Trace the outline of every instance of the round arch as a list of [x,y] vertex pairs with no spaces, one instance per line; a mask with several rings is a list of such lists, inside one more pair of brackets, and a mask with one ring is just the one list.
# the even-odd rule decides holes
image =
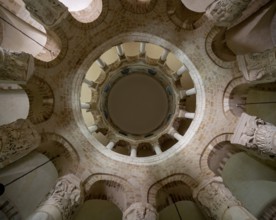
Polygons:
[[106,200],[111,202],[117,206],[122,212],[125,210],[139,198],[136,198],[134,193],[133,186],[128,182],[122,178],[120,177],[109,174],[96,174],[89,176],[84,182],[85,192],[86,196],[86,200],[93,199],[97,199]]
[[79,157],[77,153],[71,145],[71,144],[67,142],[64,138],[56,134],[52,133],[42,133],[41,135],[42,139],[40,140],[42,140],[40,145],[36,150],[51,159],[53,159],[53,163],[55,166],[58,172],[59,176],[61,176],[65,175],[69,173],[74,173],[77,171],[79,163]]

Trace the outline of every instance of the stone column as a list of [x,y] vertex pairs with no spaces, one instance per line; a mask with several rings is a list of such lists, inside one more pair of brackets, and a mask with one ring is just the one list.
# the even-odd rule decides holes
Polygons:
[[276,156],[276,126],[275,126],[260,119],[255,116],[251,116],[245,113],[243,113],[240,118],[231,140],[230,140],[232,144],[237,144],[242,145],[249,149],[259,150],[259,152],[273,156]]
[[225,27],[229,26],[238,18],[242,15],[242,13],[247,7],[251,0],[216,0],[206,9],[205,16],[210,20],[217,26]]
[[57,0],[40,1],[34,0],[23,0],[25,4],[26,9],[30,12],[31,16],[44,26],[50,28],[55,26],[60,23],[63,19],[67,17],[69,13],[67,7],[66,7],[61,3]]
[[224,185],[221,177],[214,177],[204,181],[194,190],[193,195],[194,199],[199,205],[202,209],[205,214],[211,219],[218,220],[232,220],[236,219],[243,220],[257,220],[253,215],[249,213],[246,209],[242,207],[240,202],[234,197],[228,188]]
[[9,164],[26,155],[30,152],[38,147],[41,142],[41,138],[39,134],[33,124],[27,119],[26,120],[22,119],[18,119],[18,120],[12,123],[5,125],[0,126],[0,168],[1,168]]
[[237,55],[237,61],[239,70],[241,71],[244,76],[245,79],[249,81],[253,81],[260,80],[267,82],[272,82],[276,80],[276,56],[275,58],[276,49],[271,49],[265,51],[261,53],[255,53],[243,55]]
[[158,215],[158,214],[156,210],[151,204],[147,203],[138,202],[131,205],[124,211],[123,216],[123,220],[156,220]]
[[71,220],[75,212],[80,206],[84,200],[83,189],[81,184],[81,180],[73,174],[68,174],[58,179],[57,183],[50,193],[48,194],[46,199],[39,207],[31,216],[26,219],[30,220]]
[[9,83],[12,83],[25,84],[33,74],[34,70],[34,59],[32,55],[22,52],[21,53],[13,52],[0,48],[0,81],[5,81]]

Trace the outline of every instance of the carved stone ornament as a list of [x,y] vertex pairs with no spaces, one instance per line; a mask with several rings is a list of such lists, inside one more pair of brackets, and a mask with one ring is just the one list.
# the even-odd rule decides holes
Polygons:
[[208,7],[206,11],[206,16],[218,26],[222,26],[225,27],[229,26],[238,18],[242,15],[242,13],[246,8],[251,1],[252,0],[217,0]]
[[158,215],[156,210],[151,204],[147,203],[134,203],[128,208],[126,210],[123,215],[123,220],[156,220]]
[[36,0],[23,0],[25,3],[26,8],[34,18],[47,27],[52,27],[60,23],[68,14],[69,13],[67,8],[61,3],[57,0],[38,1]]
[[259,151],[262,153],[276,156],[276,128],[275,126],[260,119],[255,116],[251,116],[245,113],[243,113],[240,118],[237,126],[231,139],[231,143],[235,144],[239,144],[244,146],[250,149],[254,149]]
[[26,120],[22,119],[18,119],[18,120],[14,122],[0,127],[0,168],[24,156],[36,148],[37,148],[41,141],[40,135],[37,131],[32,123],[27,119]]
[[243,73],[245,79],[249,81],[262,80],[271,81],[275,81],[276,79],[276,59],[275,57],[276,49],[270,49],[272,50],[267,50],[261,53],[255,53],[243,55],[238,55],[237,57],[237,61],[239,70]]
[[212,219],[223,219],[223,216],[226,210],[234,206],[240,206],[240,203],[225,186],[222,181],[222,177],[215,177],[213,178],[208,180],[199,185],[195,191],[193,196],[202,208],[205,213]]
[[34,71],[34,59],[32,55],[22,52],[21,53],[13,52],[0,48],[0,81],[5,81],[25,84],[32,75]]
[[72,174],[68,174],[58,179],[58,180],[55,186],[52,191],[48,194],[47,198],[42,204],[38,211],[41,209],[43,210],[43,206],[52,206],[56,207],[59,211],[62,217],[62,220],[67,220],[71,219],[75,212],[83,202],[84,198],[83,194],[83,190],[81,185],[81,181],[79,178]]

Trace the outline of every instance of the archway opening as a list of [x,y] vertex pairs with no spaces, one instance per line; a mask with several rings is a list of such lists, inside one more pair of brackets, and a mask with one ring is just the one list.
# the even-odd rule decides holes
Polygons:
[[198,220],[205,219],[202,214],[200,210],[197,206],[194,200],[192,195],[193,193],[191,188],[182,181],[174,181],[165,185],[160,189],[158,191],[156,197],[156,206],[159,213],[159,220],[166,219],[181,219],[179,218],[194,220],[194,219]]
[[120,209],[110,201],[93,199],[94,200],[88,200],[82,205],[80,209],[76,214],[74,218],[74,220],[85,220],[89,219],[98,220],[121,220],[122,218],[122,213]]
[[229,98],[229,103],[230,109],[234,115],[239,116],[244,112],[250,115],[254,115],[264,120],[273,124],[276,124],[275,112],[274,110],[276,107],[276,85],[274,81],[273,83],[251,84],[250,83],[237,86],[231,91]]

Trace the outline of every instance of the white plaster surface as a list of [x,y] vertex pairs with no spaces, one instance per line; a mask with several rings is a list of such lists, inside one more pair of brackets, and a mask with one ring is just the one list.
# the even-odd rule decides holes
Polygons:
[[7,124],[17,120],[18,119],[23,118],[21,119],[26,119],[28,115],[29,109],[29,101],[27,96],[25,92],[22,89],[22,92],[4,93],[0,93],[0,98],[1,102],[0,107],[0,125]]

